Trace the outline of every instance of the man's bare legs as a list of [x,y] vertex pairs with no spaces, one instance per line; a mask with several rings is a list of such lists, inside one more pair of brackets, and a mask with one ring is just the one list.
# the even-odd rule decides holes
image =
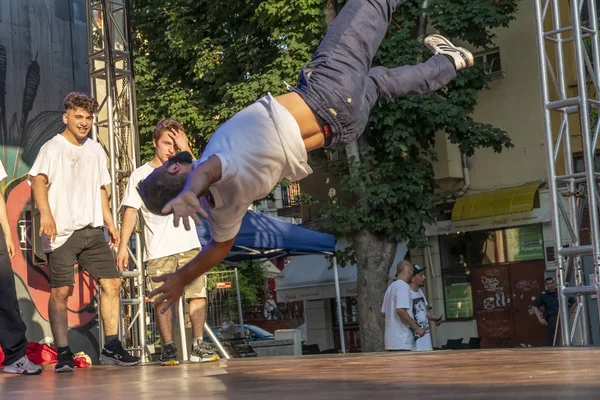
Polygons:
[[51,330],[54,338],[55,347],[68,347],[68,329],[67,306],[67,299],[68,299],[71,287],[69,286],[63,286],[61,287],[55,287],[51,288],[51,293],[48,306],[49,316],[49,321],[51,326]]
[[120,312],[120,295],[119,297],[121,280],[117,278],[103,278],[98,280],[102,289],[101,300],[101,307],[100,311],[103,324],[104,336],[111,336],[118,335],[118,324]]
[[189,300],[189,310],[190,320],[192,327],[192,336],[202,338],[204,335],[204,325],[206,320],[207,312],[207,303],[206,298],[197,298]]

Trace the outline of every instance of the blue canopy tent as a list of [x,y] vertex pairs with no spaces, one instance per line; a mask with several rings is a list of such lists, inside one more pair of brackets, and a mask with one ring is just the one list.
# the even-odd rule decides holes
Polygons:
[[[231,264],[246,260],[271,259],[286,256],[295,256],[315,254],[334,255],[335,249],[335,238],[331,235],[315,231],[262,214],[251,211],[247,211],[243,219],[240,230],[235,239],[234,244],[229,254],[224,261]],[[339,284],[337,261],[334,256],[334,274],[336,291],[337,309],[339,323],[342,352],[345,352]],[[208,223],[202,218],[202,225],[196,226],[201,245],[206,245],[211,239]]]

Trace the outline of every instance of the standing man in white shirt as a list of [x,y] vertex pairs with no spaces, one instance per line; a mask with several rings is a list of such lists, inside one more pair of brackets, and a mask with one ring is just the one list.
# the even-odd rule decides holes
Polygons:
[[[162,119],[155,127],[152,140],[156,155],[151,161],[138,168],[131,174],[122,204],[125,209],[122,223],[120,244],[117,256],[117,265],[121,268],[127,268],[129,262],[128,243],[136,224],[139,209],[144,222],[143,234],[144,238],[143,255],[148,278],[156,277],[166,273],[173,273],[190,261],[199,253],[201,246],[196,230],[185,230],[183,226],[174,227],[172,215],[153,215],[144,204],[137,190],[138,183],[146,178],[154,169],[171,159],[177,159],[178,151],[185,152],[179,154],[191,154],[189,142],[182,125],[174,119]],[[184,294],[189,304],[189,310],[193,339],[190,360],[194,362],[217,361],[219,357],[210,345],[203,341],[207,310],[206,275],[201,275],[186,286]],[[170,309],[165,314],[157,313],[156,318],[162,341],[161,365],[178,365],[177,349],[173,340],[172,327],[172,313]],[[152,290],[161,286],[149,279],[148,284]]]
[[440,325],[443,317],[434,315],[428,311],[428,304],[421,288],[424,287],[426,278],[425,275],[425,268],[414,264],[414,273],[410,283],[410,290],[412,311],[414,318],[419,326],[426,331],[424,335],[416,340],[413,350],[420,351],[428,351],[433,350],[429,325],[429,321],[435,322],[436,326]]
[[396,281],[391,284],[386,290],[381,312],[385,319],[385,350],[390,351],[412,351],[416,337],[421,337],[425,334],[425,330],[420,327],[414,319],[409,283],[413,275],[413,266],[408,260],[402,260],[397,265],[397,272]]
[[[15,255],[15,249],[8,220],[6,204],[3,196],[0,191],[0,345],[5,355],[3,372],[12,374],[35,375],[42,373],[42,367],[31,362],[26,355],[26,351],[28,343],[26,336],[26,326],[21,316],[15,285],[15,279],[12,267],[11,260]],[[0,160],[0,182],[8,176]]]
[[[36,206],[40,212],[40,234],[44,251],[47,255],[50,272],[51,293],[49,301],[49,319],[58,353],[58,360],[54,372],[73,372],[73,354],[68,344],[67,301],[74,278],[75,264],[84,269],[102,286],[100,314],[102,319],[106,342],[99,359],[104,363],[126,366],[137,365],[141,360],[126,352],[118,338],[120,276],[115,264],[113,248],[119,244],[119,235],[112,217],[106,187],[111,181],[107,166],[106,155],[101,145],[88,137],[98,105],[94,98],[84,93],[71,92],[65,97],[63,121],[66,127],[63,133],[57,135],[43,145],[29,173],[29,178]],[[105,226],[110,242],[106,242],[103,226]]]

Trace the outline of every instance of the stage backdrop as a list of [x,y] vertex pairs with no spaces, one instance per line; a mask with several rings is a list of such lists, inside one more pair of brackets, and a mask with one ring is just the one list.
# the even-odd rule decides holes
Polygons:
[[[48,320],[47,306],[50,291],[47,266],[33,264],[32,243],[38,233],[32,230],[31,193],[26,176],[41,146],[52,137],[64,129],[62,118],[63,111],[62,100],[69,91],[89,91],[87,60],[85,0],[0,0],[0,156],[8,175],[0,187],[6,199],[12,235],[18,251],[13,263],[21,309],[28,328],[28,340],[38,341],[51,336]],[[76,283],[68,304],[69,337],[73,351],[84,351],[97,361],[97,325],[93,299],[95,288],[88,277],[76,270]]]

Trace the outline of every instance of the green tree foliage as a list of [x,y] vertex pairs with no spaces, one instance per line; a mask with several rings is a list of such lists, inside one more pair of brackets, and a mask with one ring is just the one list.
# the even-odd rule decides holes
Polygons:
[[139,126],[144,158],[153,153],[150,140],[153,128],[157,121],[166,117],[176,118],[183,123],[190,137],[199,150],[218,127],[237,112],[268,92],[278,96],[286,90],[284,81],[295,84],[300,69],[310,58],[325,29],[321,0],[272,1],[240,0],[219,1],[161,0],[135,0],[132,19],[135,41],[135,65]]
[[[452,142],[458,145],[463,153],[470,156],[477,148],[491,148],[498,152],[512,146],[509,137],[501,129],[474,121],[471,116],[477,101],[478,93],[486,87],[487,79],[482,65],[458,72],[457,79],[442,90],[435,93],[389,101],[379,101],[373,111],[367,131],[359,141],[361,157],[356,173],[350,174],[347,168],[342,169],[342,190],[353,192],[360,200],[357,207],[341,202],[327,204],[325,213],[330,217],[324,224],[327,229],[346,236],[366,228],[371,232],[396,242],[409,241],[413,245],[423,244],[420,232],[424,222],[432,222],[434,204],[449,195],[436,193],[432,163],[436,161],[436,155],[433,151],[435,132],[445,131]],[[505,26],[514,18],[518,1],[459,0],[430,0],[427,11],[429,26],[454,40],[466,42],[469,47],[485,48],[493,46],[493,28]],[[373,64],[391,67],[416,64],[423,56],[429,57],[429,51],[418,42],[418,36],[422,1],[411,0],[395,11],[393,22]]]

